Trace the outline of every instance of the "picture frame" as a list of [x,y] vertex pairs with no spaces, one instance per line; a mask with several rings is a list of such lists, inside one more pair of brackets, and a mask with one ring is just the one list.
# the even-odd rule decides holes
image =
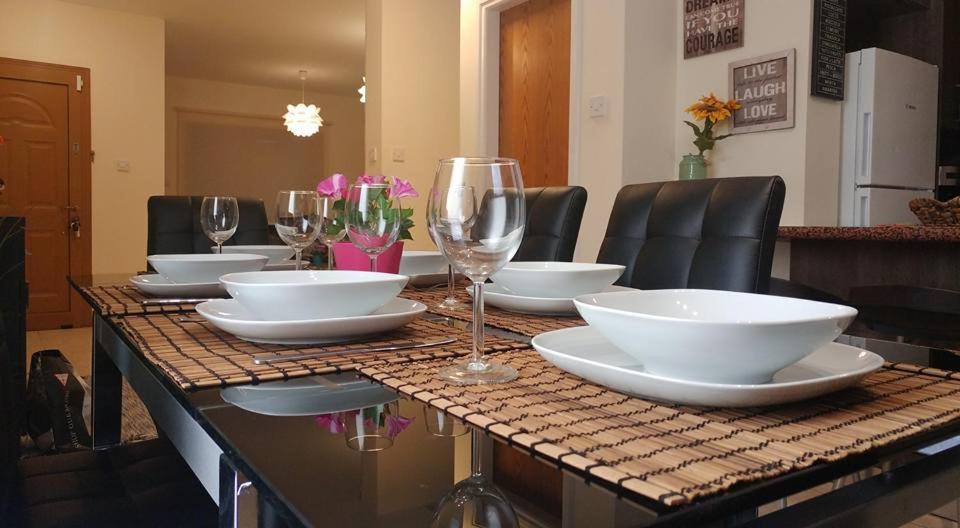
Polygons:
[[796,49],[790,49],[729,63],[729,97],[738,100],[742,106],[731,116],[730,134],[739,134],[793,128],[795,124],[796,72]]

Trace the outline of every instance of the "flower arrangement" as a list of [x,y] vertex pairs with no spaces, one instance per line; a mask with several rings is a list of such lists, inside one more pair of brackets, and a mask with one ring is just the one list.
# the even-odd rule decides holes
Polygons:
[[[337,214],[337,219],[327,227],[327,231],[332,234],[345,230],[344,214],[345,208],[345,199],[348,186],[346,177],[342,174],[336,173],[318,183],[316,190],[321,196],[334,198],[335,202],[333,206]],[[356,184],[388,184],[391,189],[383,196],[384,200],[412,197],[419,197],[418,193],[409,181],[397,177],[389,178],[383,175],[361,175],[356,179]],[[413,240],[409,230],[414,227],[413,214],[413,208],[401,208],[401,220],[398,240]]]
[[390,404],[382,404],[357,410],[317,415],[313,421],[320,427],[333,434],[341,434],[346,431],[347,423],[362,417],[363,425],[366,430],[385,429],[385,433],[388,438],[393,439],[409,427],[413,422],[415,418],[408,418],[398,415],[398,407]]
[[707,151],[713,149],[716,142],[728,138],[731,134],[714,136],[714,129],[715,125],[730,118],[735,110],[739,109],[742,105],[733,98],[725,102],[716,98],[712,92],[707,96],[703,96],[684,110],[693,116],[694,120],[704,122],[702,128],[692,121],[683,121],[693,129],[695,137],[694,144],[698,149],[700,157]]

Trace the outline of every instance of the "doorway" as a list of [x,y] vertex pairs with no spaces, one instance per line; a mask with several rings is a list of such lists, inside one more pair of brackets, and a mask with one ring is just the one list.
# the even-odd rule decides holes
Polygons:
[[528,0],[500,12],[499,37],[499,155],[518,159],[526,186],[531,187],[568,185],[571,47],[571,0]]
[[27,326],[29,330],[42,330],[85,325],[89,318],[89,311],[76,293],[68,286],[67,278],[90,275],[91,252],[90,217],[91,175],[89,69],[0,58],[0,161],[0,216],[21,216],[26,218],[26,274],[29,287]]

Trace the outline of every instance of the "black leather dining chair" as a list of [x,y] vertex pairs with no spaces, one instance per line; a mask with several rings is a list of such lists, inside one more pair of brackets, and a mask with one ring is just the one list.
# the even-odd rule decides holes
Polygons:
[[[200,210],[203,196],[153,196],[148,199],[148,226],[147,255],[164,254],[209,253],[213,244],[203,232],[200,222]],[[270,244],[271,240],[268,234],[268,222],[262,199],[238,198],[239,220],[237,231],[224,245],[257,245]]]
[[522,242],[513,260],[518,261],[572,261],[587,199],[587,191],[582,187],[574,186],[564,187],[538,187],[525,189],[526,225]]
[[630,185],[623,188],[616,198],[597,260],[601,263],[623,264],[627,269],[616,284],[643,289],[696,288],[764,293],[768,291],[775,243],[785,196],[785,184],[779,176],[765,177],[746,177],[664,182]]

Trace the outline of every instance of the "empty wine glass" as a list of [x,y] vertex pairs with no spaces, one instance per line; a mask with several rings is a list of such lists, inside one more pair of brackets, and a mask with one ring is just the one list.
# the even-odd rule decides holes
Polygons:
[[276,229],[280,238],[295,251],[296,269],[300,270],[302,265],[301,260],[302,251],[316,240],[320,233],[321,219],[319,194],[314,191],[282,191],[277,194],[276,211]]
[[327,248],[327,269],[331,271],[334,267],[333,262],[334,256],[333,249],[333,245],[343,240],[346,234],[345,226],[341,217],[341,212],[336,210],[334,206],[337,200],[332,197],[320,197],[320,207],[321,225],[319,239]]
[[346,230],[350,240],[357,248],[365,252],[370,258],[371,271],[376,271],[376,258],[397,241],[402,218],[400,200],[390,196],[390,186],[386,184],[372,184],[364,183],[351,186],[348,191],[345,206],[345,218]]
[[525,222],[525,207],[522,178],[517,160],[499,158],[455,158],[440,161],[431,194],[432,198],[428,210],[428,222],[435,233],[442,252],[454,268],[473,282],[473,347],[471,356],[466,362],[453,365],[439,371],[440,378],[459,384],[479,384],[507,382],[516,378],[517,372],[512,367],[489,360],[484,353],[483,283],[510,261],[517,251],[522,239]]
[[237,228],[239,220],[239,210],[236,198],[220,196],[208,196],[203,198],[201,206],[200,219],[202,230],[217,246],[218,253],[222,253],[222,244],[233,236]]
[[[448,264],[448,272],[447,295],[441,302],[437,304],[437,308],[445,310],[457,311],[466,309],[466,305],[456,298],[455,292],[456,284],[456,278],[452,264]],[[430,204],[434,197],[434,193],[432,191],[428,197],[427,213],[428,219],[427,223],[429,236],[442,254],[443,250],[438,242],[435,231],[429,221],[429,216]]]
[[477,429],[471,427],[471,475],[456,484],[440,502],[434,514],[431,527],[436,528],[492,527],[503,528],[515,528],[519,526],[516,514],[511,504],[501,491],[481,473],[480,445],[481,437]]

